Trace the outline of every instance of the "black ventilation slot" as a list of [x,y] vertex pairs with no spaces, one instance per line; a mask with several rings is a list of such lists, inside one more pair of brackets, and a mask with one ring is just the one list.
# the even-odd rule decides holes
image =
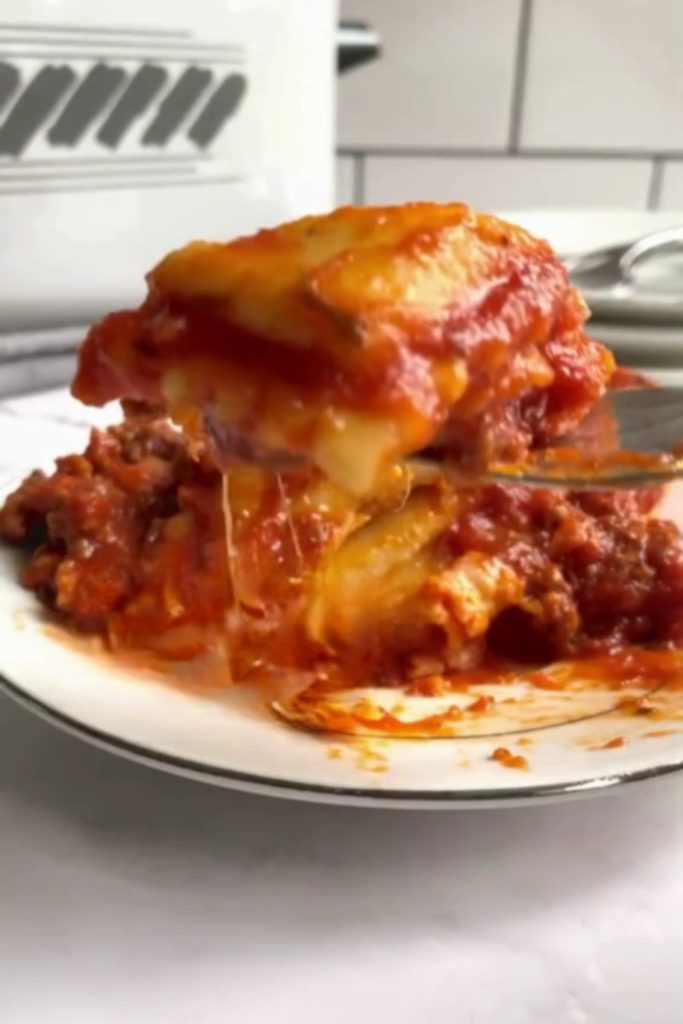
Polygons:
[[103,111],[108,103],[126,80],[126,74],[123,69],[99,63],[90,69],[70,98],[60,115],[48,132],[48,141],[55,146],[73,146],[77,144],[94,121]]
[[198,146],[204,148],[210,144],[219,132],[225,123],[236,111],[246,91],[246,78],[240,74],[230,74],[215,91],[202,111],[192,125],[188,133],[189,138]]
[[18,69],[14,66],[7,63],[0,62],[0,111],[15,92],[19,84],[20,76]]
[[97,140],[110,148],[116,148],[135,121],[144,113],[166,81],[169,74],[164,68],[150,64],[144,64],[135,74],[97,134]]
[[158,113],[145,132],[142,138],[143,145],[163,146],[170,140],[212,81],[213,75],[211,71],[192,66],[187,68],[160,104]]
[[0,155],[17,156],[22,153],[34,136],[46,122],[76,78],[76,74],[70,67],[47,65],[39,71],[18,98],[0,129]]

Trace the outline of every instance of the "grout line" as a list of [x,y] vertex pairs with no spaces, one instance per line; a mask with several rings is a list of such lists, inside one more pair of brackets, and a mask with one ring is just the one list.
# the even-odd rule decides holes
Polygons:
[[353,147],[340,146],[337,151],[339,156],[365,157],[369,156],[392,157],[398,156],[415,157],[433,156],[438,157],[468,156],[507,156],[506,151],[494,148],[487,148],[429,147],[419,146],[415,147],[398,145],[386,146]]
[[356,152],[353,156],[352,198],[353,204],[357,206],[363,205],[365,201],[365,174],[366,166],[365,153],[361,152]]
[[658,159],[663,160],[683,161],[683,148],[676,151],[629,150],[565,149],[547,149],[535,147],[524,147],[513,153],[506,149],[489,147],[441,147],[392,145],[359,147],[340,146],[337,151],[338,156],[368,157],[445,158],[483,158],[504,159],[524,157],[542,159],[572,159],[629,161]]
[[510,113],[510,122],[508,142],[508,150],[515,153],[519,150],[524,102],[526,89],[528,57],[530,41],[533,4],[533,0],[521,0],[516,44],[514,72]]
[[664,170],[664,163],[661,156],[655,156],[652,162],[652,166],[646,205],[648,210],[654,210],[658,208],[660,202],[663,182]]

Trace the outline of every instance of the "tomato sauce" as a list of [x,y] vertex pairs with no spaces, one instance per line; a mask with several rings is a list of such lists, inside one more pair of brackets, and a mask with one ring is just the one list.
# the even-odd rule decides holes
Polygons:
[[507,747],[498,747],[492,752],[491,759],[499,763],[506,768],[520,770],[529,770],[529,762],[524,756],[513,754]]
[[[563,684],[542,666],[559,659],[581,659],[585,671],[593,671],[590,659],[610,658],[598,670],[615,690],[640,675],[660,679],[672,674],[665,650],[625,651],[634,645],[677,645],[683,638],[683,543],[675,525],[647,516],[653,495],[621,493],[569,495],[520,487],[480,487],[460,494],[457,511],[432,543],[436,564],[448,566],[471,551],[504,560],[524,582],[523,600],[503,609],[490,624],[473,665],[453,674],[444,663],[433,672],[414,671],[425,657],[438,665],[444,640],[440,630],[423,631],[414,642],[421,646],[388,651],[367,632],[370,646],[347,650],[324,649],[306,633],[304,611],[318,570],[343,540],[349,513],[347,507],[318,506],[309,499],[313,480],[304,470],[278,480],[258,473],[237,475],[241,511],[232,527],[238,565],[228,572],[220,474],[211,460],[191,449],[180,434],[163,421],[134,418],[108,431],[94,431],[85,454],[59,459],[55,474],[32,473],[0,510],[0,536],[30,550],[21,578],[65,623],[79,631],[102,636],[112,650],[146,650],[169,661],[189,660],[222,649],[228,627],[237,676],[259,673],[261,664],[318,672],[324,668],[336,684],[409,682],[412,692],[432,696],[502,676],[511,664],[526,666],[532,685],[551,690]],[[230,617],[237,593],[240,615]]]

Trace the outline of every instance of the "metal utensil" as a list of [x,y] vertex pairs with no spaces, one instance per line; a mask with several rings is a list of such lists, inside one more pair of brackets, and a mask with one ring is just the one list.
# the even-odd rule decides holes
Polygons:
[[[604,396],[576,431],[558,443],[558,448],[536,453],[532,462],[518,466],[501,464],[485,475],[487,479],[505,482],[517,482],[535,486],[569,489],[632,489],[660,484],[683,476],[683,386],[665,386],[611,392]],[[561,453],[567,449],[583,457],[567,460]]]

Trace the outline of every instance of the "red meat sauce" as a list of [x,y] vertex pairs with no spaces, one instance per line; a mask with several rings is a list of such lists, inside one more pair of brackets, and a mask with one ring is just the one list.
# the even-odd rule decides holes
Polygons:
[[525,579],[527,597],[537,598],[544,615],[537,617],[515,606],[502,612],[491,626],[487,638],[488,651],[512,661],[546,662],[558,658],[594,653],[633,644],[683,641],[683,545],[678,528],[672,523],[646,517],[658,498],[654,492],[583,492],[567,496],[556,491],[507,486],[478,489],[467,512],[445,532],[440,541],[454,557],[473,550],[500,556]]
[[[67,624],[79,631],[102,635],[113,650],[145,650],[170,660],[187,660],[221,646],[231,594],[226,556],[220,473],[204,454],[189,451],[186,440],[164,421],[134,417],[106,431],[94,430],[85,453],[61,458],[52,476],[34,471],[0,509],[0,538],[29,549],[21,581]],[[656,491],[567,494],[518,486],[469,488],[463,511],[436,541],[453,559],[470,550],[498,555],[524,577],[527,593],[544,612],[537,617],[516,607],[501,612],[486,636],[484,663],[545,663],[560,658],[597,655],[635,645],[673,645],[683,642],[683,542],[676,525],[649,516],[660,494]],[[283,573],[275,563],[263,573],[270,589],[263,595],[266,606],[283,600]],[[303,550],[305,564],[315,564],[316,550]],[[291,561],[294,555],[280,552],[279,560]],[[259,529],[269,530],[266,514]]]
[[7,500],[0,513],[0,537],[27,546],[32,553],[22,572],[21,582],[77,631],[103,634],[112,648],[154,648],[171,659],[189,658],[212,646],[226,605],[226,561],[218,473],[202,459],[192,458],[180,436],[165,422],[131,421],[105,431],[94,430],[85,453],[60,458],[51,477],[39,471],[33,472]]

